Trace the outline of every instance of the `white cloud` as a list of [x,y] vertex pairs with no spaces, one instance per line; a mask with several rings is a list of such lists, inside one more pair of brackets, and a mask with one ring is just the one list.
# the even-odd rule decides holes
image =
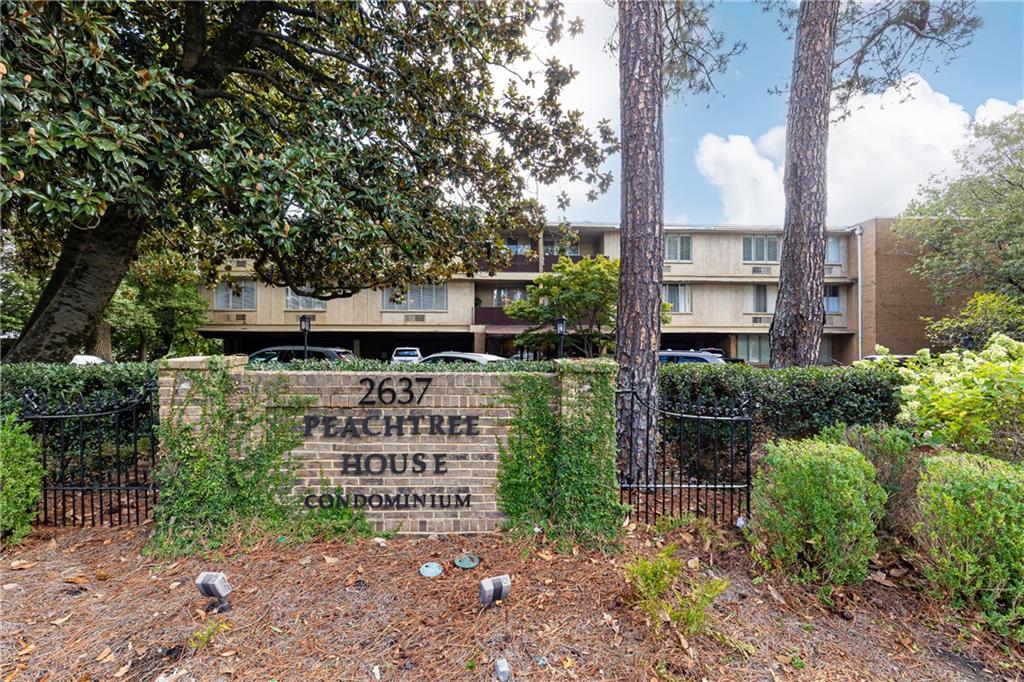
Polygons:
[[[859,97],[853,103],[854,113],[830,129],[828,169],[829,224],[848,225],[870,217],[898,214],[915,194],[919,185],[934,173],[954,174],[958,168],[952,153],[966,142],[972,117],[964,108],[933,88],[920,76],[911,76],[910,99],[894,91]],[[786,129],[777,125],[758,137],[756,143],[745,135],[720,136],[708,133],[701,139],[694,158],[699,170],[721,193],[722,209],[726,222],[755,224],[782,223],[784,206],[782,183]],[[1024,106],[1024,100],[1014,104],[992,98],[976,108],[974,120],[991,121]]]

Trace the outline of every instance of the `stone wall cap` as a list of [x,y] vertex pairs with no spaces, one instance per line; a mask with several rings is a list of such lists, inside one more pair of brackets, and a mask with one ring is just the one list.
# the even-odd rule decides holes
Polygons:
[[248,357],[244,355],[232,355],[230,356],[190,356],[164,359],[159,361],[158,366],[160,370],[209,370],[213,362],[220,362],[225,368],[229,369],[245,367],[248,363]]

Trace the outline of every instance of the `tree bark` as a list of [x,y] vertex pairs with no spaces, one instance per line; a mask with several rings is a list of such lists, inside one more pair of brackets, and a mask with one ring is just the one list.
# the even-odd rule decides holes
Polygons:
[[86,345],[86,353],[102,358],[108,362],[113,362],[112,345],[112,329],[109,322],[104,319],[97,324]]
[[835,0],[804,0],[801,5],[797,29],[788,108],[784,180],[785,198],[784,230],[780,264],[780,284],[776,307],[770,330],[771,367],[801,366],[817,363],[824,322],[824,265],[826,245],[827,190],[826,183],[827,152],[833,65],[839,2]]
[[114,206],[108,211],[95,228],[87,230],[71,228],[65,238],[56,267],[30,319],[18,340],[5,357],[5,362],[53,362],[66,363],[86,346],[101,320],[109,303],[135,255],[138,243],[145,227],[144,220],[130,215],[122,208]]
[[620,463],[631,483],[648,487],[656,480],[657,432],[656,416],[658,370],[657,355],[660,345],[661,285],[663,259],[663,50],[662,9],[659,2],[618,2],[622,180],[621,211],[621,251],[616,333],[616,358],[620,366],[618,382],[620,390],[632,390],[632,395],[620,392],[617,407],[617,429]]

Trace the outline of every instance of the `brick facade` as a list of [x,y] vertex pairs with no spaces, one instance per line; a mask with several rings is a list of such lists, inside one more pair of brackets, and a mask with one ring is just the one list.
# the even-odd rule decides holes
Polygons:
[[[504,401],[504,382],[509,375],[496,373],[403,373],[397,367],[395,372],[247,372],[244,357],[222,358],[239,380],[258,383],[284,380],[289,394],[309,396],[313,403],[306,409],[301,426],[305,442],[292,453],[298,458],[300,484],[294,492],[312,506],[343,503],[360,506],[376,529],[416,534],[487,532],[499,526],[502,519],[495,497],[500,442],[505,442],[511,409]],[[173,392],[181,399],[188,394],[182,382],[182,371],[208,371],[208,358],[182,358],[163,362],[160,379],[161,418],[167,420]],[[321,480],[329,483],[321,490]]]

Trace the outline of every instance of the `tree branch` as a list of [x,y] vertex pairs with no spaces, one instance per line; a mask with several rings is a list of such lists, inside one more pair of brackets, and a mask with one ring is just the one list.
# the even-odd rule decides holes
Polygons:
[[205,0],[183,2],[184,23],[182,38],[182,48],[181,69],[182,73],[188,73],[199,63],[205,49],[206,41],[206,13]]

